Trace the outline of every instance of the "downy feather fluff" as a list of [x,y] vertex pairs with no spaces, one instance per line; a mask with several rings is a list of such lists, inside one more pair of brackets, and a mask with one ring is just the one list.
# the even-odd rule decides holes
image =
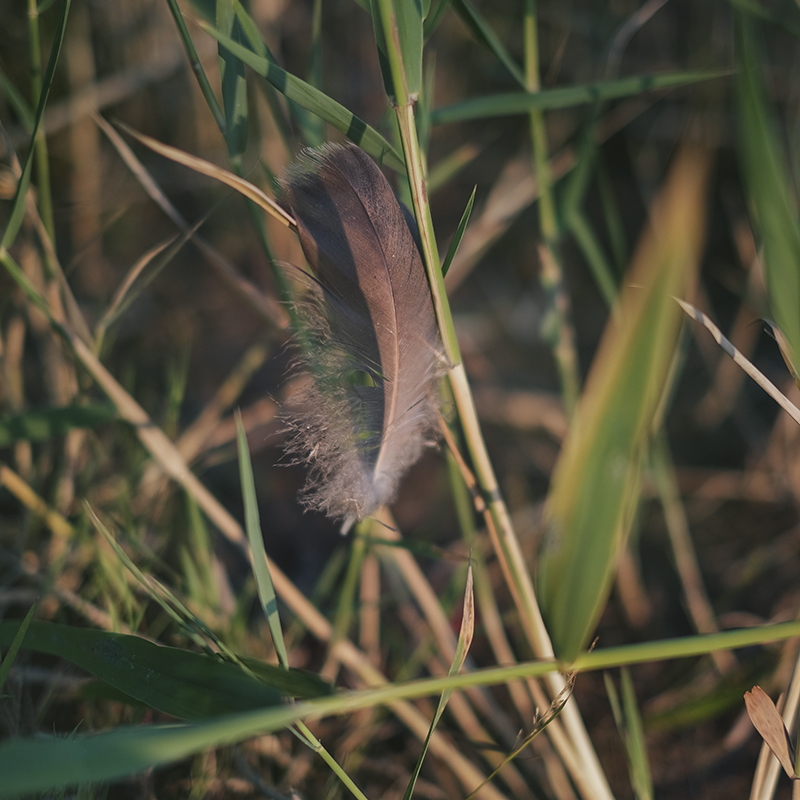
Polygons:
[[368,155],[354,146],[329,145],[306,152],[282,180],[282,201],[296,219],[301,245],[313,273],[306,299],[297,306],[305,326],[302,361],[312,378],[290,419],[289,452],[310,464],[310,473],[302,495],[305,505],[345,521],[345,528],[393,499],[402,475],[416,461],[433,430],[436,416],[435,381],[443,372],[444,360],[429,288],[418,245],[417,227],[410,212],[399,202],[385,177]]

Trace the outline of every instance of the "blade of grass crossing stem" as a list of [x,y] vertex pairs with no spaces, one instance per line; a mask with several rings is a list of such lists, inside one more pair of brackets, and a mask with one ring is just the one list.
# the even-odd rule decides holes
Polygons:
[[792,368],[795,377],[798,373],[800,350],[800,222],[797,211],[797,201],[788,177],[791,173],[779,141],[775,117],[769,109],[762,70],[763,59],[756,44],[753,18],[740,12],[736,18],[737,50],[740,60],[740,68],[737,72],[736,84],[739,107],[738,118],[742,145],[741,158],[751,208],[764,248],[764,267],[769,304],[776,324],[785,337],[781,349]]
[[638,498],[642,460],[652,432],[651,427],[666,385],[681,322],[673,297],[687,294],[693,285],[703,237],[707,157],[700,151],[686,147],[676,158],[665,185],[653,205],[649,228],[639,245],[626,291],[620,299],[619,319],[609,321],[577,411],[575,421],[557,464],[547,503],[548,532],[539,564],[540,596],[558,657],[570,663],[585,645],[604,606],[620,550],[626,540]]
[[[1,692],[17,654],[22,644],[30,625],[37,607],[37,603],[34,603],[16,632],[5,656],[0,663],[0,692]],[[0,694],[0,699],[2,699],[2,694]]]
[[[399,699],[428,696],[448,688],[462,688],[468,685],[501,685],[514,678],[542,676],[559,668],[558,662],[536,662],[473,672],[457,677],[440,678],[355,692],[345,692],[332,696],[266,710],[257,710],[198,723],[145,726],[64,738],[13,739],[0,742],[0,799],[85,782],[108,781],[174,761],[207,748],[228,744],[284,727],[298,720],[346,713]],[[800,636],[800,622],[789,622],[710,635],[695,635],[678,639],[597,650],[581,655],[574,667],[581,669],[606,669],[612,666],[681,657],[694,657],[719,648],[739,648]]]
[[[365,122],[334,100],[302,80],[280,68],[275,62],[234,41],[230,37],[201,22],[203,29],[288,98],[304,108],[318,115],[383,164],[401,172],[405,169],[402,159],[387,140]],[[247,16],[245,11],[237,4],[237,17]],[[243,28],[250,40],[249,27],[243,23]]]
[[489,49],[503,65],[514,80],[524,89],[526,85],[523,71],[485,20],[467,0],[453,0],[453,8],[470,30],[475,38]]
[[46,70],[43,78],[41,91],[31,134],[30,146],[23,165],[21,174],[12,203],[6,227],[0,240],[0,251],[9,248],[14,240],[22,222],[25,211],[25,201],[30,183],[32,165],[36,150],[35,143],[41,121],[53,81],[56,67],[64,39],[71,4],[71,0],[63,0],[60,17],[57,24]]
[[[379,61],[386,93],[394,103],[400,104],[418,99],[422,86],[422,63],[423,35],[424,5],[430,5],[419,0],[370,0],[375,38],[378,49]],[[394,56],[393,47],[387,46],[386,29],[382,19],[385,14],[391,18],[391,31],[403,68],[401,72],[405,84],[399,91],[395,84],[390,63]]]
[[472,99],[434,110],[431,115],[433,124],[438,125],[481,118],[526,114],[534,109],[549,110],[620,98],[727,76],[728,71],[706,71],[702,72],[687,72],[648,76],[638,76],[591,84],[529,92],[502,93]]
[[447,254],[442,266],[442,277],[446,275],[454,258],[470,218],[474,203],[477,187],[475,187],[471,195],[458,225]]
[[[472,563],[468,567],[463,607],[461,626],[454,656],[448,675],[455,676],[460,672],[470,648],[474,632],[474,605]],[[452,689],[446,689],[442,694],[419,757],[404,795],[403,800],[410,800],[434,731],[452,693]]]
[[[229,155],[233,163],[239,163],[246,147],[248,123],[248,109],[247,92],[244,63],[221,44],[218,44],[222,96],[225,119],[225,137]],[[216,27],[236,42],[244,44],[244,34],[236,14],[233,0],[216,0]]]
[[245,431],[240,415],[237,411],[236,418],[240,475],[245,515],[245,525],[253,556],[253,569],[260,598],[280,664],[286,669],[289,665],[278,610],[277,599],[269,569],[260,523],[254,480]]
[[225,116],[210,84],[191,37],[180,9],[176,0],[166,0],[175,21],[181,39],[192,69],[204,98],[220,131],[224,136],[226,129]]

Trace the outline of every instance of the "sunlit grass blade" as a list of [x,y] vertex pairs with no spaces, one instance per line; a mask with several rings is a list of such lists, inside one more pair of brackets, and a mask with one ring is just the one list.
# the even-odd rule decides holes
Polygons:
[[548,534],[539,563],[540,595],[557,656],[570,662],[587,642],[604,605],[620,549],[626,540],[638,497],[642,461],[652,432],[651,428],[667,379],[681,320],[672,296],[685,294],[693,283],[704,232],[704,194],[707,159],[697,151],[685,149],[677,159],[666,183],[652,209],[650,228],[638,247],[626,290],[620,299],[619,320],[611,319],[598,351],[571,431],[558,462],[548,498]]
[[[194,719],[276,705],[287,697],[284,693],[251,676],[237,665],[214,656],[159,645],[137,636],[35,621],[30,627],[24,643],[25,648],[62,658],[82,668],[121,692],[150,707],[179,718]],[[19,629],[19,623],[3,621],[0,625],[0,643],[10,642]]]
[[[460,672],[470,648],[474,634],[475,618],[472,565],[468,567],[463,604],[461,625],[455,653],[448,675],[453,676]],[[411,800],[416,783],[429,747],[431,737],[443,713],[453,689],[446,689],[442,694],[420,754],[402,800]]]
[[[248,106],[245,67],[244,63],[220,43],[218,47],[220,66],[220,74],[225,122],[225,138],[230,158],[236,163],[240,159],[246,148],[248,127]],[[234,0],[216,0],[216,28],[238,43],[244,43],[244,34],[235,13]]]
[[533,93],[521,92],[505,93],[476,98],[433,110],[431,114],[432,124],[444,124],[482,118],[525,114],[535,109],[544,110],[562,108],[620,98],[699,82],[729,76],[729,71],[706,71],[702,72],[687,72],[648,76],[638,76],[586,85],[544,90]]
[[63,435],[74,429],[95,428],[118,419],[118,414],[113,406],[105,404],[80,405],[49,409],[32,409],[18,414],[0,417],[0,447],[6,447],[16,441],[44,441]]
[[[423,12],[423,3],[404,0],[370,0],[375,38],[378,49],[378,55],[386,93],[393,102],[415,101],[419,96],[422,86]],[[396,44],[402,66],[401,72],[404,84],[399,92],[395,86],[390,61],[394,57],[393,48],[387,46],[387,40],[384,32],[387,21]]]
[[280,68],[275,62],[257,54],[253,50],[243,46],[206,24],[201,24],[204,30],[265,79],[289,99],[319,116],[383,164],[400,171],[404,171],[404,162],[387,140],[365,122],[337,102],[309,84]]
[[252,552],[252,564],[260,599],[278,657],[280,663],[284,668],[288,668],[288,659],[278,610],[277,599],[269,568],[260,525],[255,485],[245,431],[240,416],[237,412],[236,418],[240,476],[245,514],[245,525]]
[[25,213],[25,201],[30,183],[32,166],[36,151],[35,142],[55,75],[56,68],[63,43],[71,4],[71,0],[63,0],[60,17],[57,24],[46,70],[43,78],[41,90],[31,132],[30,146],[22,167],[22,171],[11,206],[6,227],[0,240],[0,251],[11,246],[18,232]]
[[738,52],[741,66],[737,73],[736,84],[740,113],[736,114],[740,124],[742,166],[749,192],[750,205],[764,248],[764,266],[769,303],[776,324],[785,338],[782,349],[794,375],[798,374],[800,351],[800,220],[798,216],[797,199],[791,185],[791,172],[779,141],[774,115],[769,108],[762,70],[763,58],[756,44],[753,18],[739,13],[736,25]]
[[503,65],[514,80],[524,89],[526,85],[523,71],[510,54],[500,38],[494,32],[480,13],[466,0],[453,0],[452,6],[473,34],[474,37],[492,51],[497,58]]
[[[24,619],[18,626],[10,643],[9,648],[5,655],[0,662],[0,692],[1,692],[17,654],[22,645],[36,610],[36,603],[30,609]],[[4,644],[1,638],[0,644]]]
[[456,230],[445,259],[442,265],[442,275],[445,276],[456,254],[457,250],[467,226],[470,218],[477,190],[477,185],[473,190]]

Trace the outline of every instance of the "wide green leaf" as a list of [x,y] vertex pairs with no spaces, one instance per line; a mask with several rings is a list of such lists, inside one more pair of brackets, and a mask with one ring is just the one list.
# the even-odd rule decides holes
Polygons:
[[[42,622],[32,622],[22,647],[63,658],[84,669],[118,690],[146,705],[170,715],[186,719],[194,719],[278,704],[286,698],[285,692],[251,676],[240,667],[217,657],[159,645],[136,636]],[[9,645],[20,626],[20,622],[2,622],[0,626],[0,644]],[[271,673],[260,671],[264,678],[272,677]]]
[[703,234],[706,159],[696,151],[686,150],[676,161],[666,185],[653,207],[650,229],[641,242],[617,312],[609,322],[555,472],[547,504],[548,533],[539,564],[540,597],[558,658],[571,662],[590,637],[606,600],[620,549],[627,537],[638,497],[641,468],[659,403],[665,390],[682,315],[673,296],[685,296],[694,280]]
[[728,75],[728,71],[706,71],[702,72],[687,72],[648,76],[638,76],[586,85],[544,90],[535,93],[523,92],[504,93],[471,99],[431,111],[432,124],[443,124],[473,119],[525,114],[535,109],[546,110],[610,100],[683,85],[687,85]]
[[118,415],[114,407],[106,404],[95,404],[83,406],[67,406],[58,408],[31,410],[8,416],[0,416],[0,447],[5,447],[16,441],[44,441],[63,435],[76,428],[94,428],[117,419]]

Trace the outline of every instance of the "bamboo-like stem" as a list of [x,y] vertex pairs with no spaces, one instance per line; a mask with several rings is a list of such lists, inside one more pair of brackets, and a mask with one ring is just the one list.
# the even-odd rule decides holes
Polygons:
[[[558,226],[552,184],[552,175],[548,157],[548,144],[542,109],[532,109],[529,113],[529,121],[533,159],[539,194],[538,211],[543,244],[540,249],[541,269],[541,282],[550,299],[550,312],[552,320],[547,333],[552,342],[553,352],[560,375],[565,406],[569,416],[574,411],[580,393],[580,381],[577,355],[574,342],[574,334],[570,318],[568,297],[563,287],[563,274],[557,252]],[[533,93],[540,92],[538,35],[536,0],[527,0],[523,26],[525,50],[525,78],[527,91]]]
[[[44,129],[40,126],[37,131],[34,142],[38,195],[39,212],[51,240],[55,241],[50,180],[49,161],[47,143]],[[36,0],[28,0],[29,36],[31,76],[31,104],[36,108],[39,104],[43,87],[41,61],[41,45],[39,27],[39,14]]]

